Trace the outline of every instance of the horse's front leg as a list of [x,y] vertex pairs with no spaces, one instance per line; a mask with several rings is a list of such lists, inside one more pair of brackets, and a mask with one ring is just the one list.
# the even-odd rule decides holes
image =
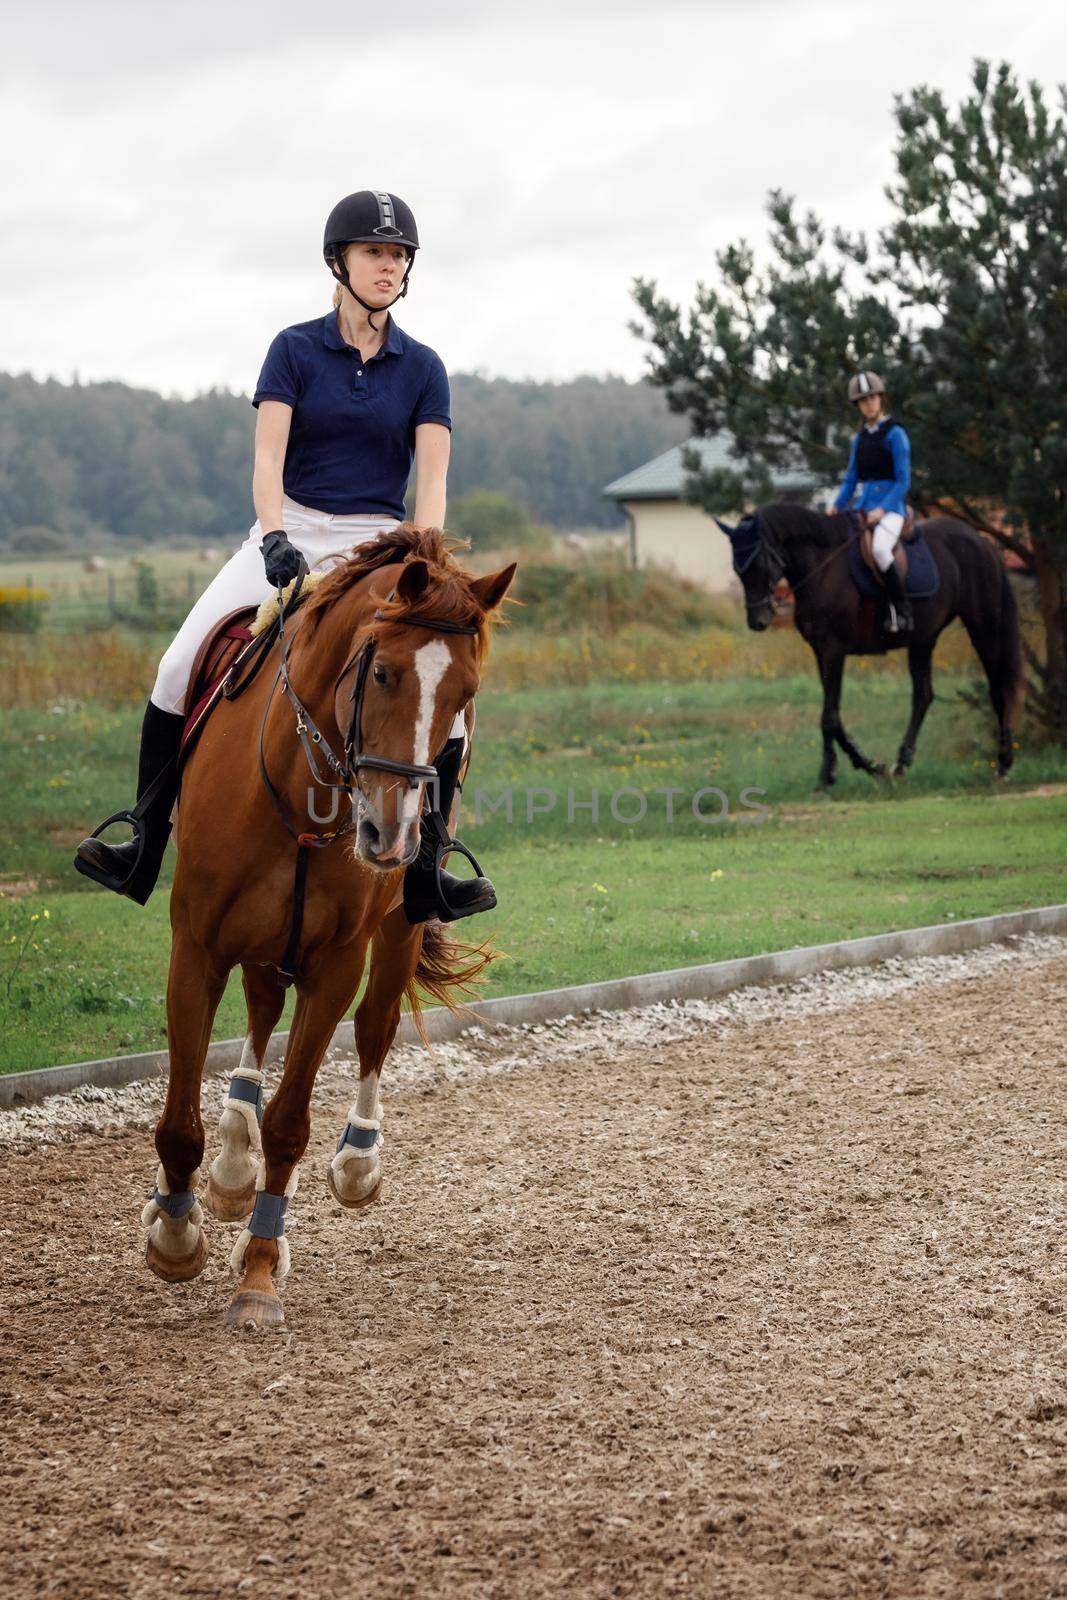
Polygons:
[[822,724],[824,755],[819,787],[825,788],[833,783],[835,771],[833,758],[828,752],[828,739],[831,749],[834,740],[849,758],[854,768],[865,772],[872,776],[885,776],[887,770],[884,763],[872,762],[847,733],[840,715],[840,706],[845,653],[835,648],[819,657],[820,671],[824,693]]
[[219,1123],[221,1147],[210,1168],[204,1201],[213,1215],[221,1221],[238,1221],[249,1217],[255,1202],[257,1170],[261,1149],[260,1124],[263,1112],[263,1063],[270,1038],[284,1008],[285,992],[272,968],[245,966],[242,974],[248,1014],[248,1029],[240,1061],[228,1086]]
[[911,645],[908,652],[909,668],[912,684],[912,709],[909,723],[892,770],[894,776],[903,776],[914,759],[916,742],[925,716],[934,698],[931,679],[931,669],[933,646],[930,642]]
[[821,729],[823,753],[817,787],[820,791],[829,789],[835,783],[837,762],[836,739],[839,722],[839,703],[843,671],[843,657],[836,653],[817,652],[817,661],[823,692],[823,702],[821,716]]
[[204,950],[185,931],[176,931],[172,944],[167,997],[169,1057],[169,1077],[166,1102],[156,1130],[155,1142],[160,1161],[154,1192],[142,1214],[142,1222],[149,1228],[145,1257],[150,1270],[166,1281],[185,1281],[199,1274],[207,1259],[207,1244],[202,1225],[204,1216],[195,1191],[205,1145],[200,1109],[201,1079],[214,1016],[225,987],[227,974],[215,967]]
[[416,969],[422,947],[424,924],[410,925],[401,907],[386,917],[373,941],[370,973],[367,989],[355,1015],[355,1030],[360,1069],[359,1087],[327,1173],[328,1188],[341,1205],[354,1209],[369,1207],[379,1199],[381,1190],[381,1116],[379,1086],[381,1069],[399,1026],[402,996]]
[[299,996],[293,1020],[282,1079],[263,1116],[261,1137],[263,1156],[252,1215],[233,1248],[229,1261],[240,1280],[224,1318],[230,1327],[279,1327],[285,1319],[276,1287],[290,1270],[290,1251],[285,1235],[285,1213],[297,1186],[298,1166],[310,1136],[310,1101],[316,1073],[334,1031],[357,991],[363,963],[363,950],[355,961],[345,959],[345,952],[328,951],[324,958],[309,960],[298,984]]

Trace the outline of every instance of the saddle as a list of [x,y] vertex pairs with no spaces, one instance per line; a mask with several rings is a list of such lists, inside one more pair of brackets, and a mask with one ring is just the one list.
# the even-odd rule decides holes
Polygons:
[[[234,699],[250,685],[271,653],[278,636],[278,600],[272,595],[258,605],[237,609],[219,620],[204,639],[193,662],[186,699],[187,710],[178,760],[185,761],[211,713],[222,698]],[[287,616],[299,608],[325,575],[317,571],[305,574],[299,594],[290,604],[291,586],[285,592]]]
[[[213,627],[203,641],[193,662],[186,699],[188,710],[181,740],[181,757],[185,758],[221,696],[227,678],[256,639],[251,627],[256,615],[256,607],[246,607],[231,612]],[[260,649],[264,658],[270,646],[261,645]]]
[[[913,511],[909,506],[903,530],[894,548],[894,560],[904,582],[907,595],[912,599],[930,598],[938,593],[940,586],[940,573],[932,552],[915,520]],[[850,576],[861,594],[871,599],[885,594],[884,578],[873,561],[872,546],[873,530],[863,525],[859,538],[849,543],[847,559]]]
[[[906,584],[909,564],[907,546],[915,537],[916,527],[913,507],[907,506],[904,525],[893,551],[895,564]],[[865,519],[859,543],[862,559],[880,586],[884,587],[884,578],[873,557],[873,536],[876,529],[867,525]]]

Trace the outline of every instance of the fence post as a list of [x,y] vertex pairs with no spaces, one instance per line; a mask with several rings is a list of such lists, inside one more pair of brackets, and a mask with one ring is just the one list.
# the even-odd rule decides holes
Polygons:
[[115,581],[112,572],[109,570],[106,575],[107,579],[107,591],[108,613],[109,620],[114,621],[116,616],[115,593]]

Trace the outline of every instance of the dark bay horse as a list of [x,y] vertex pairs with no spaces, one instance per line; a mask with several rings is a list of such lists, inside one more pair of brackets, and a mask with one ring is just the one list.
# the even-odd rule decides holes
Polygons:
[[[355,998],[370,951],[370,978],[354,1019],[360,1085],[326,1177],[334,1198],[352,1208],[372,1204],[381,1190],[378,1079],[406,997],[415,1008],[419,986],[447,1004],[492,958],[483,950],[451,941],[440,922],[409,925],[400,902],[404,868],[418,850],[421,805],[455,716],[472,703],[488,648],[489,625],[514,576],[515,565],[478,579],[460,569],[444,534],[403,526],[357,548],[286,621],[288,685],[265,669],[240,698],[221,703],[206,724],[183,774],[177,828],[178,861],[171,899],[172,944],[168,988],[169,1084],[155,1142],[160,1161],[155,1193],[145,1210],[148,1265],[168,1282],[190,1279],[204,1267],[208,1248],[196,1186],[204,1151],[200,1083],[213,1019],[231,970],[242,967],[249,1026],[242,1061],[230,1084],[220,1127],[223,1149],[212,1165],[203,1199],[216,1218],[248,1221],[230,1257],[240,1279],[225,1318],[231,1326],[279,1324],[284,1320],[276,1286],[290,1265],[283,1218],[310,1133],[310,1100],[316,1072],[335,1028]],[[280,1085],[263,1112],[263,1058],[286,997],[277,970],[295,969],[296,1004]],[[309,849],[299,952],[292,961],[295,833],[324,848]],[[339,778],[334,790],[312,774],[307,751],[319,758],[319,773]],[[339,822],[321,823],[340,793],[344,808]]]
[[959,520],[941,515],[919,525],[940,574],[939,592],[929,599],[913,599],[914,631],[889,634],[882,625],[882,600],[861,595],[848,572],[847,546],[857,535],[857,525],[849,514],[824,514],[784,501],[760,507],[734,527],[718,523],[733,545],[733,564],[743,584],[749,628],[762,632],[773,619],[775,586],[785,577],[795,596],[795,626],[814,651],[823,691],[822,730],[823,754],[818,786],[826,789],[835,781],[838,744],[856,768],[874,776],[885,776],[885,764],[869,760],[844,728],[839,710],[845,657],[907,648],[912,687],[912,713],[891,773],[902,776],[913,761],[919,730],[933,698],[930,662],[941,631],[959,617],[984,668],[998,725],[997,774],[1004,777],[1013,761],[1012,721],[1023,680],[1022,644],[1016,604],[1006,571],[995,549]]

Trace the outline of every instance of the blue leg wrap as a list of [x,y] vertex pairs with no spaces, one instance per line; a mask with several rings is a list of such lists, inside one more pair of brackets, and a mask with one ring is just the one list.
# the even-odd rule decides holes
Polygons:
[[240,1077],[233,1077],[230,1082],[228,1093],[228,1098],[253,1105],[258,1123],[262,1124],[264,1101],[262,1084]]
[[159,1209],[174,1219],[179,1220],[190,1212],[196,1203],[196,1195],[191,1191],[181,1191],[169,1194],[162,1194],[156,1186],[151,1197]]
[[285,1215],[289,1202],[288,1195],[277,1195],[264,1191],[259,1191],[256,1196],[255,1206],[247,1228],[252,1236],[265,1239],[279,1239],[283,1237],[285,1229]]
[[378,1130],[371,1128],[358,1128],[347,1122],[335,1148],[338,1153],[347,1146],[362,1151],[370,1151],[375,1147],[379,1136]]

